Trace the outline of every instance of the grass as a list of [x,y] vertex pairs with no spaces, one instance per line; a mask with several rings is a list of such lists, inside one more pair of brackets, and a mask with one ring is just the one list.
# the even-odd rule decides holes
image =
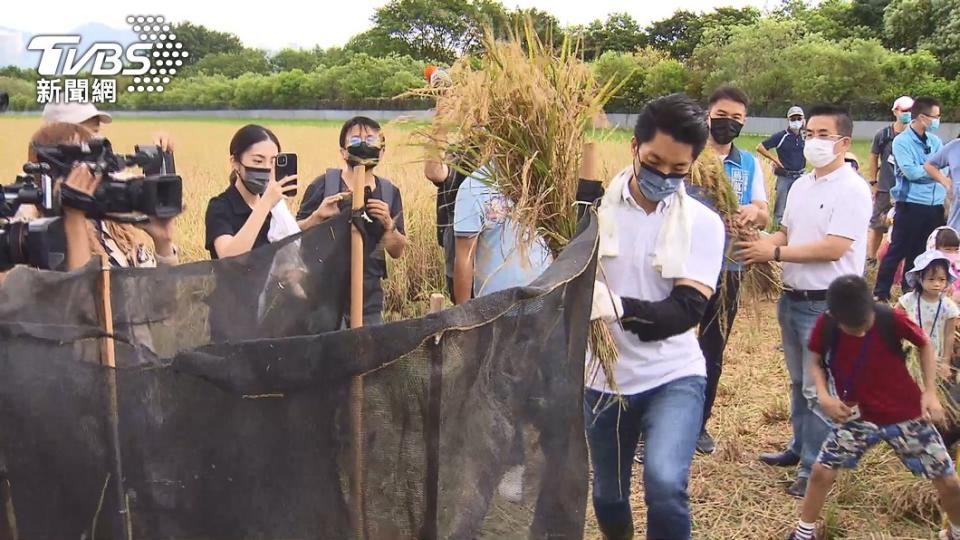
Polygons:
[[[718,441],[718,452],[710,457],[697,456],[691,471],[690,493],[697,539],[779,539],[796,520],[798,504],[783,493],[789,471],[762,466],[755,460],[758,452],[783,448],[790,434],[788,380],[781,353],[776,350],[779,336],[773,303],[762,303],[742,308],[731,337],[711,428]],[[844,476],[831,495],[825,514],[833,538],[865,539],[870,538],[932,538],[939,518],[931,485],[913,479],[889,452],[882,449],[869,454],[862,469]],[[188,119],[157,118],[153,119],[120,119],[103,130],[120,151],[132,150],[134,144],[148,142],[153,131],[167,131],[177,142],[177,167],[184,179],[187,209],[177,222],[179,243],[186,260],[205,260],[203,217],[207,201],[226,187],[229,170],[227,148],[233,132],[247,121],[221,119],[211,122]],[[420,150],[406,145],[411,132],[408,126],[392,124],[385,127],[389,149],[379,173],[394,180],[403,194],[407,230],[412,242],[405,258],[393,264],[386,288],[387,309],[395,316],[413,317],[424,312],[430,293],[443,290],[443,266],[433,225],[435,188],[421,176]],[[257,120],[275,130],[285,151],[298,152],[301,173],[300,192],[327,167],[338,165],[337,126],[322,123]],[[37,117],[4,117],[0,119],[0,183],[12,183],[25,158],[28,139],[39,123]],[[603,133],[600,149],[607,179],[629,162],[629,131]],[[634,481],[634,511],[640,538],[643,534],[642,482]],[[761,138],[748,136],[738,139],[739,147],[752,150]],[[600,538],[590,509],[586,538]],[[866,141],[854,144],[862,160],[866,155]]]

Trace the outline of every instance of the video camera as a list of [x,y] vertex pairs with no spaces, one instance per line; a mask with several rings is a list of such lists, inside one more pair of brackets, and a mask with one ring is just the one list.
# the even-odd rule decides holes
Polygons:
[[[76,205],[66,200],[66,206],[76,206],[92,218],[125,220],[119,214],[137,213],[160,218],[173,218],[182,211],[182,180],[176,173],[172,154],[163,152],[155,145],[137,145],[133,154],[116,154],[106,138],[77,144],[34,145],[38,161],[24,165],[23,171],[34,178],[40,177],[39,183],[20,176],[14,185],[4,188],[7,204],[37,204],[47,212],[58,213],[62,197],[56,197],[52,190],[55,179],[66,178],[77,163],[85,164],[95,173],[102,174],[103,178],[91,199]],[[119,178],[116,173],[133,166],[141,168],[144,176]]]
[[[109,141],[103,139],[80,144],[34,145],[38,160],[25,164],[15,183],[0,187],[0,272],[19,264],[53,270],[62,269],[66,259],[66,246],[64,225],[61,216],[62,206],[72,206],[84,211],[88,217],[124,221],[143,221],[131,218],[131,214],[171,218],[182,212],[182,179],[176,175],[173,155],[161,151],[158,146],[136,146],[133,155],[114,154]],[[104,176],[93,196],[74,204],[62,188],[56,190],[57,180],[66,178],[77,162]],[[20,205],[35,205],[45,217],[24,223],[10,220]],[[133,166],[141,168],[144,175],[122,179],[114,175],[124,169]]]

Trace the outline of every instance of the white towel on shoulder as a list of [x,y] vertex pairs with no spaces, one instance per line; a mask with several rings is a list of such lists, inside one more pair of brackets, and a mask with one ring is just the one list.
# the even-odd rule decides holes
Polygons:
[[[653,258],[653,265],[665,279],[676,279],[686,276],[685,265],[691,249],[692,223],[690,216],[690,203],[683,184],[681,184],[666,212],[665,218],[658,235]],[[619,257],[619,241],[616,220],[616,209],[625,202],[623,198],[623,191],[627,183],[633,176],[633,167],[627,167],[611,180],[603,198],[598,212],[599,230],[599,257]]]

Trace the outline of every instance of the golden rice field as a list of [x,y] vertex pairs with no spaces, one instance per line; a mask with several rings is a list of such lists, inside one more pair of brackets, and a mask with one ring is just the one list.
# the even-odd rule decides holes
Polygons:
[[[755,458],[760,451],[779,449],[790,436],[787,377],[778,349],[779,334],[772,304],[745,306],[737,322],[728,349],[727,363],[710,427],[718,442],[718,452],[710,457],[698,456],[693,464],[690,491],[697,539],[782,539],[796,519],[798,503],[783,493],[790,471],[762,466]],[[859,471],[843,477],[833,492],[824,517],[832,539],[905,539],[934,538],[940,518],[931,486],[911,479],[891,453],[876,451],[870,454]],[[121,119],[103,129],[118,151],[131,151],[134,144],[149,142],[153,132],[165,131],[174,137],[178,172],[183,176],[187,209],[177,222],[179,244],[186,261],[205,259],[203,217],[208,199],[225,189],[229,172],[227,144],[242,121]],[[412,242],[404,259],[394,264],[386,288],[388,309],[394,317],[420,314],[430,293],[443,289],[443,267],[433,225],[435,188],[421,176],[420,149],[410,145],[410,126],[393,124],[386,127],[387,153],[379,173],[395,181],[403,195],[407,230]],[[301,194],[311,180],[330,166],[339,166],[338,141],[339,127],[333,124],[262,121],[279,136],[284,150],[299,153]],[[26,157],[27,142],[40,121],[35,117],[0,117],[0,183],[11,183]],[[622,134],[612,134],[600,145],[607,177],[629,161],[629,148]],[[639,481],[634,480],[634,509],[639,537],[643,537],[644,511]],[[599,538],[592,512],[588,510],[587,539]],[[752,150],[757,138],[744,138],[741,146]]]

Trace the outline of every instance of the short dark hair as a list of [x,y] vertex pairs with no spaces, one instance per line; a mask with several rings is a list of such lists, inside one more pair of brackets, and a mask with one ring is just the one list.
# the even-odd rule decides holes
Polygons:
[[935,249],[946,248],[960,248],[960,236],[956,230],[948,227],[938,230],[935,239]]
[[355,116],[346,121],[341,128],[339,140],[341,148],[346,148],[346,138],[349,131],[356,126],[365,127],[372,130],[381,131],[381,125],[371,118],[363,116]]
[[717,102],[724,99],[736,102],[742,104],[745,108],[749,108],[749,99],[746,93],[739,88],[729,85],[723,85],[716,89],[711,95],[708,101],[708,105],[712,107]]
[[867,283],[862,277],[855,275],[846,275],[838,278],[831,283],[827,292],[827,307],[831,315],[838,323],[848,327],[859,328],[867,323],[874,309],[875,303],[870,289]]
[[837,105],[829,104],[821,104],[813,107],[807,113],[807,121],[817,116],[829,116],[834,118],[838,134],[844,137],[852,137],[853,133],[853,121],[849,111],[845,108]]
[[705,147],[709,132],[706,121],[706,115],[702,108],[694,100],[679,92],[651,100],[643,107],[638,116],[634,131],[634,136],[639,144],[651,141],[658,131],[668,135],[679,142],[691,145],[693,149],[693,158],[696,159]]
[[940,107],[941,105],[939,100],[930,96],[922,96],[914,99],[914,104],[911,110],[915,113],[929,115],[934,107]]

